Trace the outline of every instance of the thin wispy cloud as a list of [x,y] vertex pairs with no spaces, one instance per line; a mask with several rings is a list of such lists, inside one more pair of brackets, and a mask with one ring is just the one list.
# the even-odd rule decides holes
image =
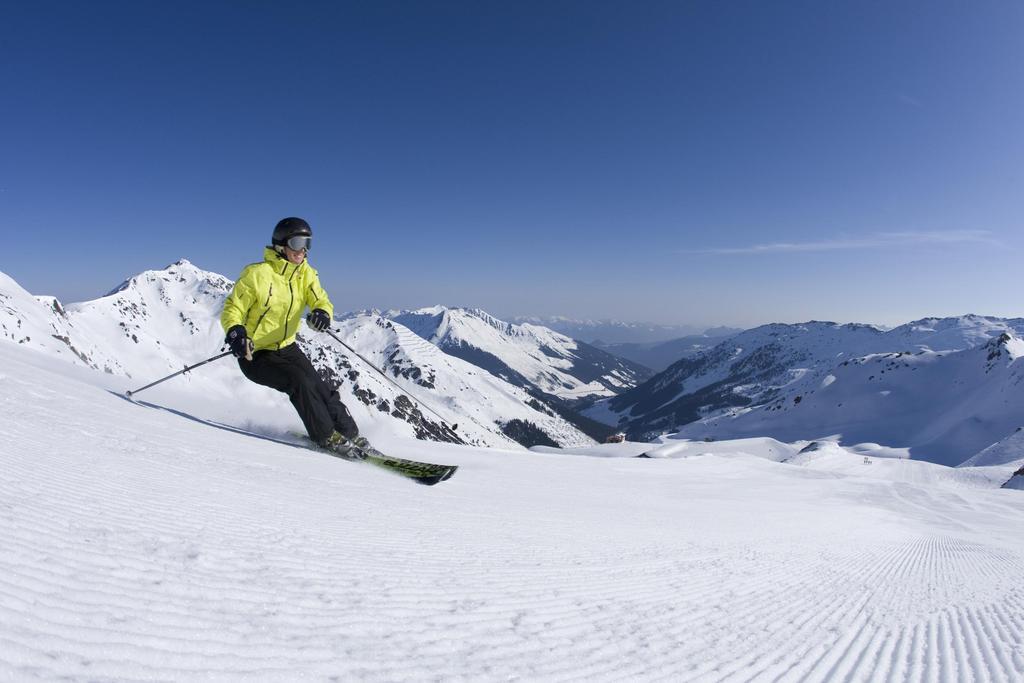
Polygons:
[[687,254],[713,254],[722,255],[755,254],[776,254],[854,250],[864,250],[927,245],[950,245],[970,243],[995,245],[999,244],[990,231],[976,230],[961,230],[959,231],[903,232],[881,233],[858,238],[843,238],[804,242],[787,242],[751,245],[749,246],[682,250],[678,253]]
[[914,97],[904,93],[898,96],[899,99],[903,104],[914,107],[921,108],[925,105],[918,99]]

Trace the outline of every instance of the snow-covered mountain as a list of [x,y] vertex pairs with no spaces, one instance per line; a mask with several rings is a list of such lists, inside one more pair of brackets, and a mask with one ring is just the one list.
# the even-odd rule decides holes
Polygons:
[[[297,339],[316,367],[338,385],[340,393],[361,426],[386,425],[384,429],[421,438],[504,447],[541,444],[572,445],[591,443],[591,439],[524,391],[434,347],[397,323],[372,315],[360,315],[340,322],[340,336],[359,354],[386,372],[402,391],[328,336],[303,330]],[[55,301],[48,305],[29,295],[6,276],[0,283],[3,306],[0,317],[6,339],[132,380],[124,389],[134,388],[219,352],[223,342],[218,313],[233,282],[182,260],[161,270],[147,271],[131,278],[103,298],[62,307]],[[143,398],[158,397],[166,405],[180,408],[194,403],[180,394],[184,390],[204,396],[211,415],[234,424],[248,424],[248,417],[232,410],[233,395],[253,396],[282,405],[281,429],[298,424],[284,395],[248,382],[229,358],[148,391]]]
[[546,327],[572,338],[592,343],[598,341],[605,343],[657,343],[685,336],[703,333],[703,329],[693,325],[665,325],[643,322],[635,322],[606,319],[597,320],[589,319],[577,319],[561,316],[516,316],[510,320],[517,324],[528,324]]
[[[445,417],[447,424],[458,424],[459,440],[480,445],[486,444],[509,447],[509,441],[525,445],[592,443],[592,439],[522,389],[441,350],[398,323],[378,315],[365,314],[344,319],[336,325],[339,336],[360,355],[410,389],[409,394]],[[437,433],[430,414],[423,414],[378,374],[332,339],[306,332],[300,342],[314,364],[367,406],[415,424],[417,437],[456,441]]]
[[93,344],[83,345],[83,336],[59,301],[52,297],[35,297],[25,290],[6,274],[0,272],[0,339],[37,349],[70,362],[109,373],[123,373],[124,369],[118,359],[102,346]]
[[205,352],[210,355],[219,349],[224,335],[219,322],[220,309],[233,283],[224,276],[201,270],[186,260],[181,260],[161,270],[144,271],[128,279],[103,297],[66,306],[68,318],[74,322],[78,338],[95,349],[106,349],[120,360],[125,375],[134,379],[146,377],[164,368],[173,370],[202,359],[195,357]]
[[[417,311],[351,315],[337,323],[354,354],[324,335],[301,331],[298,343],[339,389],[364,430],[491,446],[538,445],[571,446],[590,443],[585,424],[568,414],[566,403],[575,396],[608,396],[587,412],[590,417],[625,427],[635,439],[671,432],[698,439],[771,436],[789,441],[837,436],[845,444],[870,441],[909,449],[914,457],[955,465],[1008,438],[1024,421],[1021,349],[1024,321],[971,316],[916,321],[894,329],[816,322],[799,325],[768,325],[741,333],[694,357],[681,360],[647,382],[614,397],[643,375],[629,364],[540,326],[507,324],[480,311],[436,307]],[[124,388],[134,388],[221,351],[222,335],[217,317],[232,281],[181,260],[164,269],[140,273],[100,299],[64,306],[52,298],[31,296],[7,276],[0,276],[0,338],[73,363],[124,378]],[[229,358],[150,390],[146,397],[181,411],[194,404],[182,394],[201,395],[208,408],[207,416],[237,425],[255,427],[233,399],[243,396],[284,406],[277,429],[295,428],[298,423],[280,394],[246,381]],[[400,389],[378,374],[360,355],[384,370]],[[1015,440],[1003,443],[1003,454],[1015,452]]]
[[1014,400],[1018,393],[1017,335],[1024,332],[1024,321],[968,316],[917,321],[888,331],[872,326],[812,322],[801,325],[769,325],[746,331],[693,358],[680,361],[636,389],[597,405],[586,413],[593,418],[620,423],[634,436],[677,431],[696,438],[727,438],[758,434],[791,440],[841,434],[845,442],[874,441],[888,445],[912,447],[915,457],[956,465],[1024,423],[1024,402]]
[[911,322],[888,331],[885,335],[887,342],[894,350],[900,348],[915,348],[936,351],[967,349],[984,344],[993,338],[1008,333],[1018,336],[1024,336],[1024,318],[1005,319],[976,315],[966,315],[961,317],[943,318],[927,318]]
[[726,338],[742,331],[738,329],[728,328],[716,328],[699,335],[691,335],[663,342],[645,343],[616,343],[594,342],[594,346],[620,357],[625,358],[660,373],[674,363],[684,358],[691,358],[721,343]]
[[449,308],[439,306],[411,311],[390,311],[386,315],[449,354],[463,359],[501,378],[534,394],[567,401],[589,397],[612,396],[633,388],[652,375],[649,369],[596,348],[545,327],[528,323],[516,324],[502,321],[478,309]]
[[596,405],[586,414],[611,423],[627,423],[631,434],[638,435],[642,432],[672,432],[710,412],[736,406],[743,406],[765,402],[782,387],[815,368],[831,367],[835,359],[845,354],[862,355],[879,343],[884,331],[871,326],[811,322],[804,325],[772,324],[745,331],[692,358],[681,359],[637,388]]
[[913,457],[947,465],[957,465],[1024,425],[1024,362],[1017,362],[1024,352],[1024,342],[1005,333],[983,345],[961,351],[874,354],[842,362],[822,379],[808,375],[782,389],[772,402],[756,407],[731,411],[722,416],[706,418],[683,428],[680,434],[692,437],[767,434],[785,440],[797,433],[815,438],[839,434],[845,443],[873,442],[909,448]]

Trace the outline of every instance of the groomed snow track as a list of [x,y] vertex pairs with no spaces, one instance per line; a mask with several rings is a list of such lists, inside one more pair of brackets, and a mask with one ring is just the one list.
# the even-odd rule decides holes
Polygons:
[[395,441],[395,456],[434,458],[461,465],[459,476],[439,488],[418,487],[380,472],[132,405],[77,377],[52,372],[27,351],[0,349],[1,472],[0,481],[0,680],[338,680],[1017,681],[1024,679],[1024,496],[1015,491],[964,490],[862,480],[749,457],[720,455],[674,460],[569,457]]

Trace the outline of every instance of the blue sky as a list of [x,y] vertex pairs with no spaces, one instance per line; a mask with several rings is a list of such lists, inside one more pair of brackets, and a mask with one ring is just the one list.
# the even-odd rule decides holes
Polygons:
[[1024,3],[938,2],[204,2],[5,2],[0,10],[0,232],[9,242],[0,267],[32,292],[74,301],[99,296],[129,275],[183,258],[230,277],[259,256],[276,220],[289,214],[306,217],[316,233],[311,257],[338,309],[468,305],[500,315],[559,315],[713,325],[820,319],[894,324],[929,315],[1022,315],[1018,274],[1024,235]]

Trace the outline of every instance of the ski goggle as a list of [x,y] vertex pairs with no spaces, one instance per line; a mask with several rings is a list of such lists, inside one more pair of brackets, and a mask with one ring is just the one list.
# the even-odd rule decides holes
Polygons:
[[302,250],[309,251],[311,247],[311,236],[293,236],[286,241],[286,245],[293,251],[298,251]]

